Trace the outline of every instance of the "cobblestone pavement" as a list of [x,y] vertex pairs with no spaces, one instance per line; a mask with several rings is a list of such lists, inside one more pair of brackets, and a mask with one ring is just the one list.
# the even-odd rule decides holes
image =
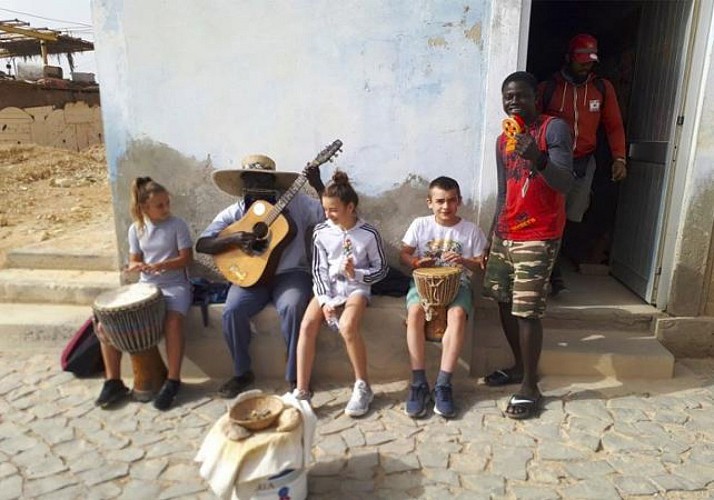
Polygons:
[[[509,394],[506,389],[489,389],[471,380],[459,380],[454,388],[461,411],[456,420],[447,421],[433,414],[418,422],[401,413],[406,383],[375,384],[376,397],[372,413],[356,421],[341,414],[350,389],[319,387],[314,400],[319,421],[314,452],[316,462],[309,475],[310,499],[351,498],[488,498],[567,499],[654,498],[714,498],[714,360],[677,362],[677,376],[674,380],[626,382],[547,378],[543,382],[547,400],[540,419],[518,422],[503,417],[502,409]],[[149,404],[130,402],[111,412],[98,409],[92,405],[102,382],[99,378],[80,380],[58,370],[57,353],[0,352],[0,499],[19,498],[123,498],[128,499],[215,498],[199,475],[193,457],[211,425],[225,410],[227,402],[210,396],[218,381],[185,383],[176,408],[161,414]],[[257,386],[269,392],[285,389],[279,381]]]

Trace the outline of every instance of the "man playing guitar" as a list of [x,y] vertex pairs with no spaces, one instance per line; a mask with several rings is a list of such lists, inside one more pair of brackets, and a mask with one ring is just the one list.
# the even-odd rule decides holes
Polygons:
[[[251,336],[250,319],[270,302],[274,303],[280,317],[282,334],[287,347],[287,363],[285,375],[292,391],[296,383],[296,350],[301,320],[312,294],[310,266],[306,243],[311,236],[313,227],[325,219],[320,201],[298,191],[284,208],[294,235],[285,245],[278,257],[274,275],[251,286],[239,286],[234,278],[228,294],[222,317],[222,330],[233,360],[234,375],[219,388],[218,394],[225,398],[232,398],[247,388],[254,380],[249,352]],[[214,171],[213,179],[218,188],[227,193],[239,197],[237,202],[220,212],[200,236],[196,245],[196,251],[216,256],[239,249],[248,256],[258,254],[265,250],[268,239],[265,225],[261,228],[257,223],[251,231],[240,230],[229,234],[223,230],[243,219],[256,201],[262,200],[274,205],[283,191],[287,190],[298,177],[297,173],[275,171],[275,161],[265,155],[250,155],[243,160],[242,169]],[[324,189],[317,166],[309,165],[303,172],[311,186],[320,194]],[[251,211],[258,213],[263,209],[259,202]]]

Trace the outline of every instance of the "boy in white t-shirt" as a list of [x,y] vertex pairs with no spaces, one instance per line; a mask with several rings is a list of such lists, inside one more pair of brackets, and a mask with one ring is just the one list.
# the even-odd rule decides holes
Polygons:
[[[474,224],[459,217],[457,211],[462,200],[459,185],[454,179],[442,176],[430,182],[427,203],[434,215],[416,218],[411,224],[402,241],[403,245],[400,254],[401,262],[413,269],[424,267],[459,266],[463,268],[460,287],[457,296],[447,307],[447,326],[442,341],[443,346],[439,373],[434,388],[434,412],[446,418],[453,418],[456,414],[452,395],[451,378],[465,339],[465,329],[469,315],[474,310],[470,282],[471,273],[479,267],[483,268],[483,261],[487,240],[483,232]],[[426,377],[424,356],[425,344],[425,313],[412,279],[407,298],[407,338],[412,374],[412,380],[405,408],[406,414],[414,419],[425,415],[432,396]]]

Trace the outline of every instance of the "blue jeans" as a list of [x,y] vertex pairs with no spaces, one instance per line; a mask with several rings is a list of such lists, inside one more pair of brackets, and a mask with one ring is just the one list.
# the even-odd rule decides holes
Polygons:
[[288,354],[285,375],[287,381],[297,381],[296,351],[301,321],[312,294],[312,283],[310,274],[302,271],[294,271],[275,275],[270,285],[244,288],[234,285],[229,289],[222,317],[223,334],[232,356],[235,376],[241,376],[251,369],[251,361],[249,350],[251,335],[250,319],[257,314],[270,302],[274,304],[280,318],[281,333],[286,344]]

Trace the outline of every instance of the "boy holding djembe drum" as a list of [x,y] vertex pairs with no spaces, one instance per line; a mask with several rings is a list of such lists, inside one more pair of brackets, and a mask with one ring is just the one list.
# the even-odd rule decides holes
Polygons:
[[[473,311],[472,295],[470,283],[471,272],[483,266],[483,256],[487,243],[484,233],[474,224],[456,215],[462,200],[459,185],[454,179],[442,176],[435,179],[430,183],[427,204],[433,215],[416,218],[411,224],[402,240],[401,261],[412,269],[416,269],[453,266],[462,269],[457,297],[446,307],[446,328],[441,340],[443,345],[440,367],[434,389],[434,412],[446,418],[453,418],[456,414],[452,393],[451,379],[465,338],[465,329],[469,314]],[[407,340],[412,372],[412,380],[405,408],[406,414],[414,419],[426,416],[427,406],[433,399],[426,376],[424,359],[426,314],[413,279],[407,295]]]

